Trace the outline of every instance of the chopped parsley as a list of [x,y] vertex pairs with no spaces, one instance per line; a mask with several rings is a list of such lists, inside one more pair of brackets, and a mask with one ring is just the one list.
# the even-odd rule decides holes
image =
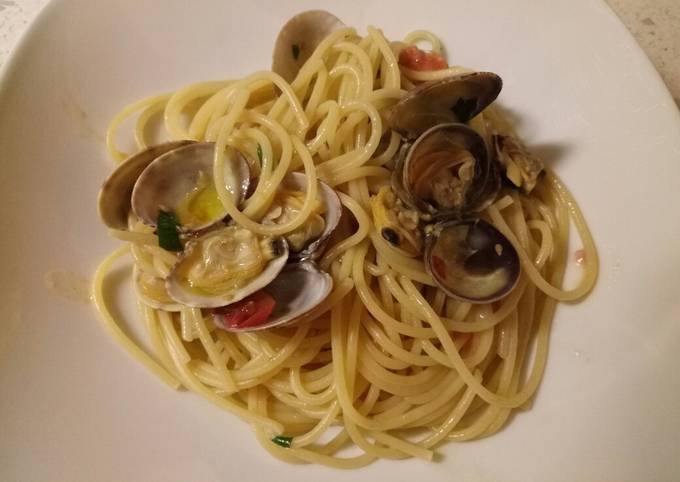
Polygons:
[[260,144],[258,142],[257,147],[257,156],[260,163],[264,162],[263,161],[263,152]]
[[179,236],[179,223],[175,214],[171,212],[166,212],[161,210],[158,215],[157,222],[157,233],[159,241],[159,246],[164,249],[170,251],[182,251],[183,249]]
[[275,436],[270,440],[274,443],[282,447],[286,448],[290,448],[293,439],[292,437],[280,436]]
[[294,59],[297,60],[298,60],[300,53],[300,46],[296,44],[292,44],[292,54]]
[[460,122],[466,122],[471,119],[473,113],[477,108],[477,98],[474,97],[469,99],[465,99],[461,97],[451,109],[456,116]]

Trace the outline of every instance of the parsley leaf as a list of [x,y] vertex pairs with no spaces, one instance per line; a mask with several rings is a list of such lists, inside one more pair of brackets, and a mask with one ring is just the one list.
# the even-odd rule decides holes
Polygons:
[[292,44],[292,54],[294,59],[297,60],[298,60],[300,53],[300,46],[296,44]]
[[456,116],[460,122],[467,122],[471,118],[473,113],[477,108],[477,98],[475,97],[469,99],[465,99],[461,97],[451,109]]
[[264,162],[263,161],[263,152],[260,144],[258,142],[257,147],[257,156],[260,163]]
[[182,251],[183,247],[180,241],[179,234],[179,223],[174,213],[170,212],[166,212],[161,210],[158,215],[157,222],[157,233],[159,240],[159,246],[164,249],[170,251]]
[[293,439],[292,437],[280,436],[275,436],[270,440],[274,443],[282,447],[286,448],[290,448]]

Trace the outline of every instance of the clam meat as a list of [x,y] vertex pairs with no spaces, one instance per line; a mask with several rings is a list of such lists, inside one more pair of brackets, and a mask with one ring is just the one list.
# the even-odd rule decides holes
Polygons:
[[536,184],[539,176],[543,170],[544,166],[542,160],[533,155],[519,139],[513,136],[505,135],[494,135],[492,140],[496,157],[504,169],[506,178],[516,186],[521,188],[524,192],[528,193],[532,191]]
[[[285,235],[291,255],[291,259],[301,259],[306,258],[315,259],[320,256],[329,237],[336,228],[342,215],[342,207],[338,196],[332,188],[322,181],[318,181],[317,197],[314,201],[312,214],[300,227]],[[264,224],[284,224],[295,218],[302,209],[306,194],[306,177],[304,173],[292,172],[285,177],[278,189],[271,207],[263,219]]]
[[397,196],[390,186],[383,186],[376,195],[371,197],[370,202],[374,222],[377,232],[394,248],[406,256],[413,257],[422,255],[423,241],[419,213],[415,210],[408,208]]
[[237,225],[230,225],[222,228],[213,230],[188,243],[166,281],[167,292],[175,301],[191,307],[208,308],[221,307],[240,300],[266,286],[281,272],[288,259],[288,246],[284,239],[261,236]]
[[396,191],[404,196],[403,202],[411,205],[427,216],[440,218],[453,216],[460,217],[465,214],[482,210],[494,199],[500,187],[500,180],[496,166],[491,161],[488,154],[485,141],[472,129],[462,124],[451,123],[436,125],[419,136],[398,162],[393,174],[393,182]]

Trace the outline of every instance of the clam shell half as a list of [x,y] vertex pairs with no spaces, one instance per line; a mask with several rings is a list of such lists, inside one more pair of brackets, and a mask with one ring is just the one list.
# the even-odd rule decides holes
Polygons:
[[[337,194],[329,185],[322,181],[318,180],[318,187],[317,196],[325,206],[325,211],[322,215],[325,223],[324,229],[320,236],[310,242],[301,252],[291,252],[291,259],[295,260],[304,259],[316,259],[321,255],[326,244],[330,236],[339,224],[342,214],[342,206],[339,198]],[[284,178],[281,186],[288,189],[298,190],[306,192],[306,174],[299,172],[293,172]]]
[[293,82],[300,69],[311,55],[322,40],[332,32],[345,26],[342,21],[332,14],[323,10],[309,10],[296,15],[289,20],[282,28],[276,39],[272,61],[272,71],[280,75],[288,82]]
[[448,77],[440,80],[423,83],[411,91],[392,107],[387,114],[388,123],[392,129],[409,139],[414,139],[427,130],[438,124],[447,123],[466,123],[483,110],[496,99],[502,88],[502,79],[497,75],[490,72],[472,72]]
[[[176,212],[198,185],[203,175],[207,184],[214,183],[213,168],[215,144],[210,142],[197,142],[170,151],[158,157],[146,167],[137,180],[133,189],[131,199],[132,211],[146,224],[155,227],[160,210]],[[246,160],[237,150],[231,150],[225,161],[225,186],[232,196],[237,205],[242,202],[247,192],[250,180],[249,168]],[[182,231],[197,231],[221,221],[228,213],[220,206],[207,216],[181,222]]]
[[142,172],[158,157],[173,150],[195,142],[190,140],[180,140],[161,144],[147,148],[129,157],[118,166],[104,183],[99,193],[98,202],[98,211],[101,219],[105,225],[113,229],[126,230],[128,226],[128,218],[131,208],[131,196],[134,186]]
[[261,325],[241,329],[229,327],[223,324],[219,315],[214,316],[215,323],[221,328],[227,331],[236,332],[257,331],[281,326],[292,323],[317,306],[329,295],[333,287],[333,278],[327,273],[319,269],[313,261],[303,261],[302,262],[288,265],[281,272],[264,290],[275,299],[276,305],[268,321]]
[[414,207],[422,213],[435,218],[461,217],[466,214],[481,211],[494,199],[500,187],[500,176],[497,165],[490,157],[484,139],[471,128],[463,124],[451,123],[436,125],[423,133],[407,150],[403,151],[393,173],[393,186],[398,196],[407,204]]
[[447,221],[436,224],[429,235],[425,253],[425,267],[437,285],[450,296],[469,303],[488,303],[501,299],[510,293],[517,284],[521,269],[519,257],[514,247],[493,225],[481,219],[460,221]]

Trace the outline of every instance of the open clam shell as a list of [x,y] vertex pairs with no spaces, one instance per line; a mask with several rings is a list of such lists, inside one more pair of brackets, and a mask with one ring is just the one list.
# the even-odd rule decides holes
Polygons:
[[390,127],[408,139],[414,139],[437,124],[448,123],[466,123],[484,109],[496,99],[502,88],[502,79],[497,75],[490,72],[472,72],[453,76],[439,80],[423,83],[411,91],[392,107],[387,113],[387,119]]
[[436,125],[423,133],[397,162],[393,176],[393,183],[395,191],[405,203],[411,205],[428,216],[436,218],[461,217],[463,214],[480,211],[492,201],[500,188],[500,179],[498,170],[489,157],[484,139],[472,129],[463,124],[450,123]]
[[220,315],[214,315],[214,321],[220,328],[234,332],[254,331],[277,327],[292,323],[317,306],[329,295],[333,287],[333,279],[329,274],[321,270],[311,260],[293,264],[288,264],[270,284],[262,289],[276,300],[275,308],[266,322],[260,325],[246,328],[236,328],[225,325]]
[[480,219],[473,220],[441,222],[435,225],[428,237],[425,253],[425,267],[439,287],[450,296],[460,300],[472,303],[488,303],[501,299],[511,292],[518,282],[520,271],[520,263],[518,255],[511,243],[492,225]]
[[131,208],[131,197],[133,188],[139,177],[149,164],[161,155],[194,142],[190,140],[180,140],[161,144],[147,148],[129,157],[118,166],[104,183],[99,193],[98,202],[98,209],[100,217],[106,226],[115,229],[124,230],[128,229],[128,218]]
[[172,299],[187,306],[199,308],[214,308],[228,305],[242,299],[266,286],[277,277],[286,264],[289,252],[286,240],[274,238],[261,239],[251,232],[236,225],[232,225],[219,229],[215,229],[188,243],[179,259],[165,281],[167,292]]
[[[187,145],[170,151],[158,157],[146,167],[137,180],[132,191],[131,202],[133,212],[146,224],[155,226],[160,211],[178,213],[182,231],[197,231],[221,221],[227,214],[214,190],[213,166],[215,143],[202,142]],[[239,204],[244,198],[248,189],[250,178],[249,168],[246,159],[237,151],[231,150],[225,162],[225,186],[233,197],[235,203]],[[182,215],[180,211],[187,211],[190,215]]]
[[[324,222],[324,227],[322,233],[317,237],[307,242],[303,250],[295,251],[291,249],[290,260],[311,259],[316,259],[321,255],[326,244],[330,236],[339,224],[342,214],[342,206],[339,198],[337,194],[329,185],[319,179],[318,184],[317,198],[324,204],[324,211],[322,215]],[[292,172],[285,177],[280,187],[285,189],[305,191],[307,182],[305,174],[300,172]]]
[[346,26],[337,17],[327,11],[319,10],[309,10],[296,15],[289,20],[282,28],[276,39],[272,61],[272,71],[282,76],[286,81],[291,82],[295,79],[300,69],[311,55],[322,40],[332,32]]

